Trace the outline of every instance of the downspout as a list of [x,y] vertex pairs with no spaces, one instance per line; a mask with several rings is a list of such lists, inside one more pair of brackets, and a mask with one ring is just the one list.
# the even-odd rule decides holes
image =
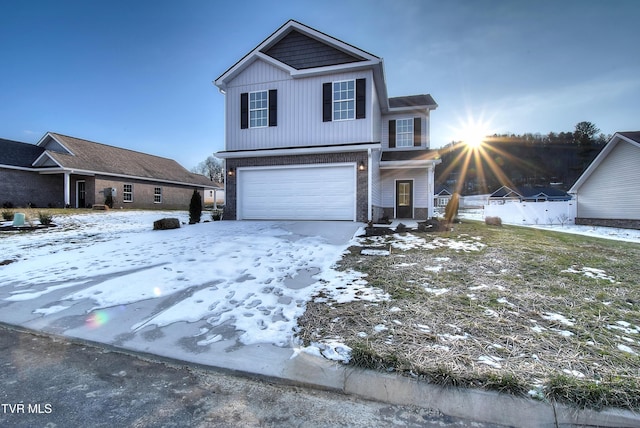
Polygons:
[[372,152],[371,148],[367,148],[367,163],[368,185],[368,194],[367,217],[367,221],[372,221],[372,183],[373,179],[372,174]]

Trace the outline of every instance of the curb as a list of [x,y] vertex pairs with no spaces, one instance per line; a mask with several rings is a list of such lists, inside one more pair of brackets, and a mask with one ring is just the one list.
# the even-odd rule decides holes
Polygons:
[[395,374],[384,373],[347,366],[316,356],[304,353],[296,353],[279,369],[272,370],[268,349],[259,349],[259,354],[248,353],[244,362],[234,367],[196,361],[116,346],[87,339],[61,335],[1,322],[0,326],[10,330],[103,349],[148,360],[180,366],[189,365],[197,369],[215,371],[221,373],[280,384],[306,387],[323,390],[332,390],[364,399],[396,405],[411,406],[440,411],[444,415],[485,423],[522,427],[554,427],[593,426],[609,428],[631,428],[640,426],[640,415],[625,409],[606,409],[602,411],[574,408],[564,404],[544,402],[492,391],[436,385]]

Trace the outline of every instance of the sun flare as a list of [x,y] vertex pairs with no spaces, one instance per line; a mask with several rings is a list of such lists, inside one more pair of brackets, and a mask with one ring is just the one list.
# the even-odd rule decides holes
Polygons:
[[490,132],[487,126],[480,122],[475,123],[471,122],[466,124],[462,131],[462,140],[465,144],[471,148],[479,148],[490,133]]

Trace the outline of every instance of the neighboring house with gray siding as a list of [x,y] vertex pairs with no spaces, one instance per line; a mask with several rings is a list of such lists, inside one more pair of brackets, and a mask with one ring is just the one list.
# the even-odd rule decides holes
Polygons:
[[60,207],[84,208],[97,204],[105,204],[108,196],[112,198],[114,208],[187,209],[194,189],[204,196],[205,191],[219,188],[206,177],[189,172],[173,160],[54,133],[48,131],[36,145],[0,139],[0,204],[10,204],[15,206]]
[[387,92],[382,59],[374,55],[291,19],[220,76],[214,83],[225,96],[225,150],[217,153],[217,157],[224,159],[227,172],[225,219],[306,219],[366,221],[384,217],[425,219],[433,215],[434,169],[439,162],[437,152],[429,149],[430,112],[438,106],[429,94],[389,98]]
[[577,203],[577,211],[576,224],[586,224],[640,229],[640,131],[633,132],[621,132],[615,133],[608,143],[570,189],[569,193],[575,196]]

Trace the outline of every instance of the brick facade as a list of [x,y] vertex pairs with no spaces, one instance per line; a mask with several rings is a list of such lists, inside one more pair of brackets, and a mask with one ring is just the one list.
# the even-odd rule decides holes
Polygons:
[[0,172],[1,176],[0,183],[0,205],[9,203],[16,207],[26,207],[30,205],[37,207],[58,207],[60,208],[64,206],[64,184],[62,176],[58,175],[42,175],[34,172],[14,169],[2,169]]
[[[226,168],[228,172],[235,169],[245,167],[312,165],[327,164],[352,163],[358,165],[362,162],[365,166],[365,171],[357,171],[356,196],[356,217],[357,221],[366,222],[368,217],[367,209],[368,203],[368,159],[367,152],[363,151],[349,152],[317,154],[259,157],[237,158],[230,158],[226,159]],[[224,219],[237,219],[237,189],[236,174],[226,177],[226,197]]]
[[640,220],[635,219],[609,219],[587,218],[575,218],[575,225],[584,225],[595,226],[610,227],[632,229],[636,229],[640,230]]
[[[112,177],[99,176],[95,177],[95,184],[93,192],[94,203],[103,204],[106,198],[105,189],[116,188],[116,195],[113,199],[113,207],[127,209],[127,208],[144,209],[175,209],[188,210],[194,188],[200,193],[203,205],[204,207],[204,188],[198,188],[194,185],[192,186],[162,183],[131,179],[115,179]],[[132,185],[132,202],[125,202],[123,196],[125,184]],[[154,192],[157,187],[161,187],[162,202],[158,203],[154,202]]]
[[[88,208],[95,204],[104,204],[106,199],[105,188],[116,188],[116,197],[114,201],[114,208],[157,209],[173,209],[188,210],[194,188],[198,190],[204,203],[204,188],[193,185],[183,185],[153,182],[142,180],[113,178],[108,176],[85,176],[72,174],[69,179],[70,193],[70,206],[76,208],[78,203],[77,186],[78,181],[85,181],[85,198],[84,205],[77,208]],[[40,174],[34,171],[3,169],[1,173],[0,188],[0,205],[9,203],[16,207],[24,207],[31,206],[43,208],[49,207],[56,208],[64,208],[64,179],[63,174]],[[133,202],[124,202],[122,197],[124,184],[131,184],[133,188]],[[160,186],[162,194],[162,203],[154,203],[154,189]]]

